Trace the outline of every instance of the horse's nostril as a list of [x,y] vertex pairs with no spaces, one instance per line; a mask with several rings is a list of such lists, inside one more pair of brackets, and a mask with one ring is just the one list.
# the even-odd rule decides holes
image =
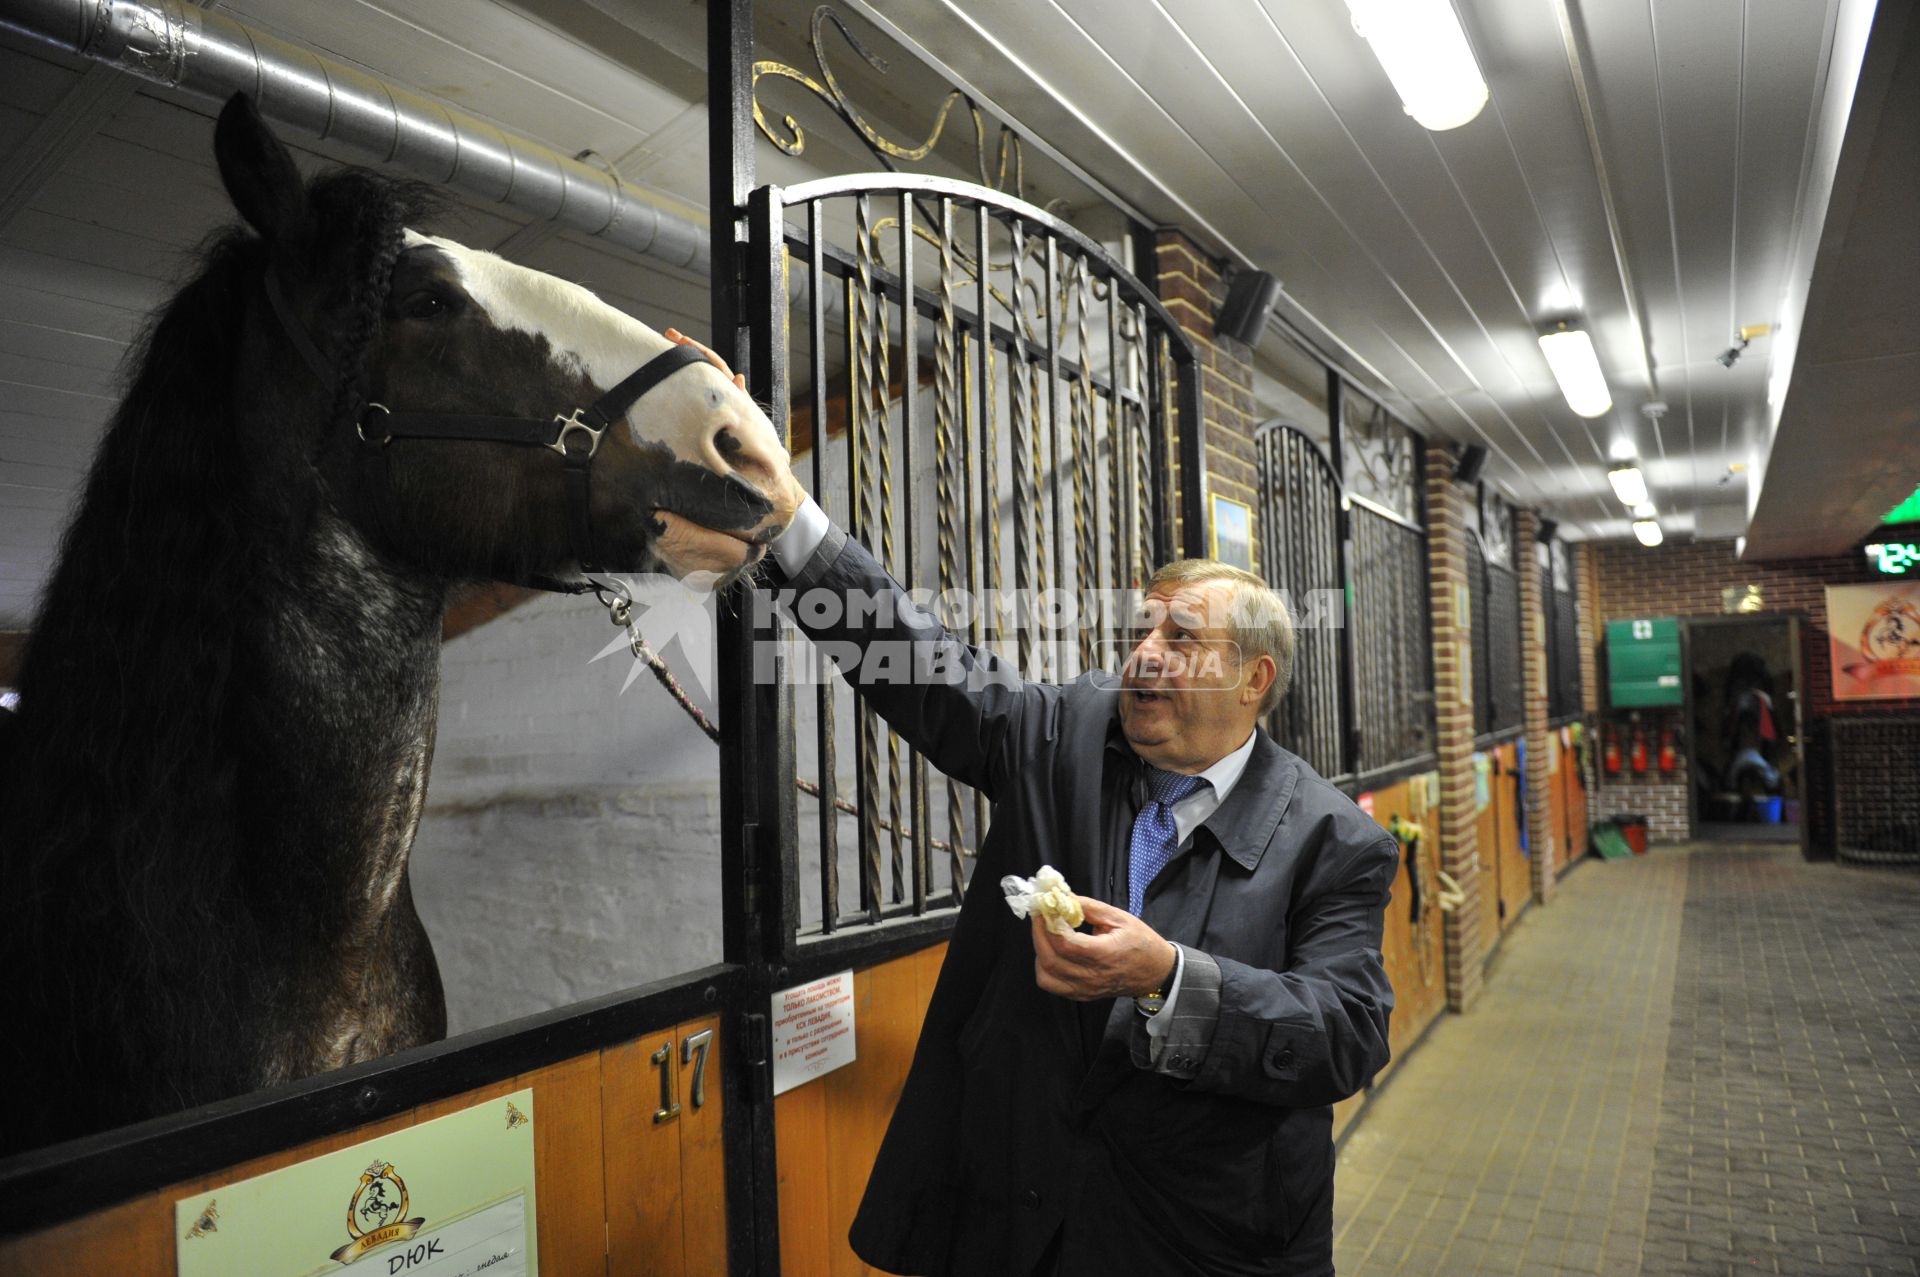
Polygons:
[[716,434],[715,441],[716,449],[723,458],[733,461],[744,451],[745,445],[731,429],[723,428]]

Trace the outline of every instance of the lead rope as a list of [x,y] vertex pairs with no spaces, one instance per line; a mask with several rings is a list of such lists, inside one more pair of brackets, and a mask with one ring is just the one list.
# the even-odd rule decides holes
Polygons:
[[[671,667],[647,642],[634,624],[631,598],[622,590],[595,583],[593,592],[615,626],[626,630],[631,655],[644,663],[662,687],[713,743],[719,744],[720,730],[683,688]],[[956,856],[974,856],[973,849],[936,839],[929,839],[931,848]],[[879,828],[909,840],[915,836],[910,828],[882,817],[878,819]],[[823,796],[820,785],[812,779],[795,776],[795,787],[817,800]],[[859,819],[862,814],[859,807],[836,796],[832,803],[837,810]]]

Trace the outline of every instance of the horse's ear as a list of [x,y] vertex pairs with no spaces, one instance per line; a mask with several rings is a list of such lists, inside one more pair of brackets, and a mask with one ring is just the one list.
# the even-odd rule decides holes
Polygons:
[[288,151],[267,127],[248,95],[236,92],[223,109],[216,124],[215,153],[224,186],[239,213],[265,239],[272,243],[292,234],[305,220],[308,212],[306,187]]

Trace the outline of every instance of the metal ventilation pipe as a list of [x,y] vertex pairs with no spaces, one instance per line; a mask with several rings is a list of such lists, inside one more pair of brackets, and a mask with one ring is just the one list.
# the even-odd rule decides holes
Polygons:
[[395,163],[425,180],[489,201],[502,203],[699,275],[711,273],[708,220],[663,194],[630,184],[520,136],[210,11],[173,0],[7,0],[0,10],[0,26],[166,86],[221,100],[240,90],[252,95],[265,119],[313,139],[336,141],[378,161]]

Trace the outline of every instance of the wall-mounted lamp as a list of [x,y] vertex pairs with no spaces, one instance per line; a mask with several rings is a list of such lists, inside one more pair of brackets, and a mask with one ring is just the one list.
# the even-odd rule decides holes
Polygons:
[[1601,416],[1610,411],[1612,400],[1589,335],[1562,322],[1538,337],[1539,344],[1566,401],[1576,414],[1589,418]]
[[1488,90],[1450,0],[1346,0],[1356,31],[1368,42],[1411,117],[1428,130],[1440,131],[1462,126],[1476,117],[1488,99]]
[[1641,545],[1648,548],[1656,547],[1662,543],[1663,537],[1661,526],[1658,521],[1649,519],[1634,521],[1632,527],[1635,536]]
[[1608,480],[1619,500],[1631,509],[1649,501],[1649,493],[1642,473],[1637,466],[1624,466],[1608,470]]

